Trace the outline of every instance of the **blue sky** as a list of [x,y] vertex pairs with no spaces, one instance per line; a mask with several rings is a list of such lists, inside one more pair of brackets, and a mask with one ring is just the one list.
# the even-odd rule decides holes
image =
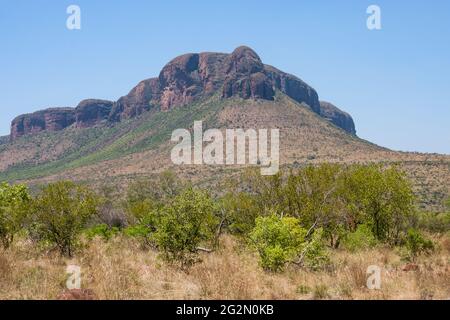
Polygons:
[[[38,1],[0,0],[0,135],[8,134],[10,122],[17,115],[48,107],[74,106],[84,98],[99,98],[115,100],[126,93],[140,80],[158,75],[164,64],[177,55],[189,52],[213,51],[230,52],[236,47],[244,44],[253,48],[265,62],[300,77],[316,89],[321,99],[332,102],[352,114],[360,137],[396,150],[450,153],[450,0],[383,1],[347,0],[284,1],[244,0],[210,1],[158,1],[42,0]],[[372,4],[380,5],[382,15],[382,31],[369,31],[366,26],[366,8]],[[71,3],[81,7],[81,30],[67,30],[66,25],[66,9]]]

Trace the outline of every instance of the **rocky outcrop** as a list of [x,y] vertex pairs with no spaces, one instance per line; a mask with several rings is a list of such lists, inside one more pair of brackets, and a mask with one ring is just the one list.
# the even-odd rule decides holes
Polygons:
[[75,122],[75,113],[73,108],[50,108],[30,114],[21,115],[13,120],[11,126],[11,133],[10,135],[12,141],[24,135],[37,133],[43,131],[58,131],[68,127]]
[[244,99],[254,98],[255,99],[260,99],[273,100],[275,94],[273,84],[264,71],[264,66],[259,56],[250,48],[242,46],[233,51],[233,52],[228,58],[225,66],[226,72],[226,76],[223,87],[222,97],[227,98],[234,96],[239,96]]
[[107,120],[111,112],[112,107],[114,103],[110,101],[89,99],[81,101],[76,108],[51,108],[35,112],[35,113],[21,115],[13,120],[11,124],[11,130],[10,139],[13,141],[25,135],[38,133],[42,131],[54,132],[63,130],[73,125],[79,128],[83,128],[90,127],[102,121]]
[[163,112],[174,107],[183,106],[221,90],[223,98],[238,96],[244,99],[259,99],[274,100],[275,90],[279,90],[299,102],[308,104],[314,112],[321,112],[317,92],[300,79],[263,64],[259,56],[250,48],[241,45],[230,54],[216,53],[193,53],[182,55],[172,60],[164,66],[158,78],[149,79],[141,82],[126,96],[120,98],[114,107],[110,119],[115,121],[136,116],[154,107],[159,107]]
[[105,100],[91,99],[81,101],[75,109],[75,119],[76,127],[80,128],[84,128],[93,126],[103,121],[108,119],[112,109],[114,102]]
[[277,89],[284,93],[294,100],[298,102],[307,104],[314,112],[320,114],[320,104],[318,95],[315,90],[300,79],[292,75],[283,72],[271,66],[265,65],[265,72],[271,80],[272,85]]
[[109,121],[119,121],[137,116],[149,110],[153,106],[159,105],[161,93],[160,85],[158,77],[145,80],[141,81],[138,85],[131,90],[128,95],[122,97],[113,105],[112,110],[109,116]]
[[332,105],[324,102],[322,107],[317,92],[311,87],[300,79],[263,63],[258,55],[250,47],[242,46],[236,49],[230,54],[205,52],[184,54],[172,60],[164,66],[157,78],[152,78],[142,81],[125,96],[121,97],[117,102],[90,99],[82,101],[75,109],[50,109],[19,117],[14,120],[11,127],[11,140],[15,139],[26,134],[33,134],[44,130],[53,131],[61,130],[75,123],[76,127],[83,128],[90,127],[106,120],[114,122],[135,117],[152,109],[166,111],[176,107],[184,106],[218,92],[222,98],[239,97],[245,99],[257,99],[274,100],[276,91],[282,92],[297,102],[308,105],[311,110],[352,134],[355,134],[354,123],[350,116]]
[[356,135],[356,131],[354,122],[351,116],[347,113],[341,110],[329,102],[321,101],[320,104],[320,115],[334,124],[352,135]]

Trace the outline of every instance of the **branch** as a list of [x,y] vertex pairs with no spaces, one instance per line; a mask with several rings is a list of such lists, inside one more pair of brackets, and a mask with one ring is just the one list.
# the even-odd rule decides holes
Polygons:
[[200,247],[195,248],[197,249],[195,250],[204,252],[209,253],[213,252],[213,250],[211,249]]

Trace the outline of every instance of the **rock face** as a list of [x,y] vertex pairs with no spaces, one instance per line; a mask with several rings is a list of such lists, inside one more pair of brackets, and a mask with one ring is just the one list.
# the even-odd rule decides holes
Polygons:
[[344,112],[329,102],[321,101],[320,104],[320,115],[342,129],[353,135],[356,135],[356,131],[354,122],[352,118],[348,113]]
[[113,106],[109,118],[110,121],[119,121],[137,116],[150,109],[152,105],[156,106],[159,102],[160,96],[160,87],[158,78],[153,78],[151,79],[143,80],[129,92],[129,94],[119,99]]
[[30,114],[21,115],[13,120],[11,126],[11,132],[10,136],[12,140],[14,140],[24,135],[37,133],[43,131],[58,131],[68,127],[75,122],[75,113],[73,108],[51,108]]
[[108,119],[112,109],[114,102],[105,100],[88,99],[81,101],[75,109],[75,117],[76,127],[83,128],[90,127],[104,120]]
[[222,98],[239,97],[245,99],[257,99],[274,100],[276,91],[280,91],[299,103],[303,103],[309,106],[311,110],[352,134],[355,134],[354,123],[350,116],[329,103],[320,103],[317,92],[299,78],[262,63],[260,57],[250,48],[241,45],[230,54],[205,52],[184,54],[172,60],[164,66],[157,78],[152,78],[142,81],[125,96],[121,97],[117,102],[90,99],[82,101],[75,109],[66,108],[56,109],[49,109],[31,114],[18,117],[12,123],[10,136],[13,141],[19,137],[28,134],[33,134],[44,130],[53,131],[61,130],[75,123],[75,127],[82,128],[90,127],[106,120],[116,122],[134,117],[153,109],[164,111],[177,107],[181,107],[218,92]]

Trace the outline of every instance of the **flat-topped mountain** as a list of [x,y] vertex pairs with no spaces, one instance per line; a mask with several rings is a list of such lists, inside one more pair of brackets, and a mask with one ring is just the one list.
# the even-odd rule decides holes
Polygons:
[[174,170],[178,175],[200,184],[215,184],[239,172],[243,166],[173,165],[169,154],[174,145],[171,141],[171,133],[178,128],[192,129],[194,121],[202,120],[205,128],[216,128],[222,131],[235,128],[250,129],[280,129],[280,166],[289,168],[325,162],[356,163],[377,162],[402,166],[415,182],[415,189],[423,207],[439,208],[444,198],[450,194],[450,156],[397,152],[375,145],[356,136],[355,124],[351,116],[331,103],[320,101],[318,93],[310,86],[299,78],[264,64],[256,53],[248,47],[239,47],[229,54],[205,52],[184,54],[174,59],[163,67],[158,77],[141,81],[126,95],[115,101],[88,99],[71,108],[51,108],[20,116],[13,120],[10,137],[0,137],[0,180],[15,181],[25,181],[32,185],[60,179],[84,181],[97,185],[109,183],[124,185],[138,177],[151,175],[166,169]]
[[245,99],[260,99],[273,101],[277,90],[285,94],[297,102],[306,104],[316,113],[352,134],[356,134],[352,117],[330,104],[320,104],[317,92],[299,78],[262,63],[260,57],[250,48],[243,46],[234,50],[231,54],[215,53],[194,53],[182,55],[174,59],[164,66],[158,77],[142,81],[125,96],[114,102],[102,100],[90,99],[80,102],[76,108],[52,108],[20,116],[12,121],[10,137],[12,141],[24,135],[33,134],[43,131],[59,131],[71,126],[84,128],[94,126],[104,121],[115,122],[135,117],[154,108],[163,111],[193,103],[219,92],[221,99],[230,98],[236,96]]

